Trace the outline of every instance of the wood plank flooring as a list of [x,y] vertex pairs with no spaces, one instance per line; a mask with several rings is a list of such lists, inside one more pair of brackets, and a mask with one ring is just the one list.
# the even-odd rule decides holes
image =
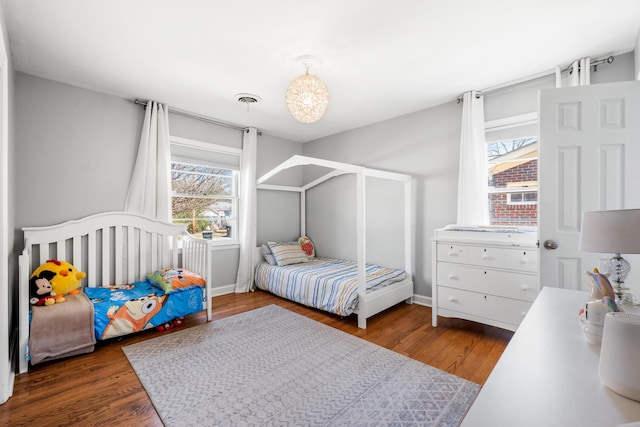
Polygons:
[[[121,350],[121,346],[206,323],[204,312],[187,317],[183,326],[165,332],[147,331],[131,336],[99,343],[93,353],[38,365],[25,374],[16,376],[14,395],[0,407],[0,426],[163,426],[145,391]],[[418,305],[399,304],[384,312],[369,319],[366,330],[358,329],[355,315],[344,318],[309,308],[274,296],[262,290],[245,294],[231,294],[213,298],[214,320],[271,304],[275,304],[315,320],[482,385],[487,378],[513,334],[508,331],[458,319],[441,318],[438,329],[431,326],[431,308]]]

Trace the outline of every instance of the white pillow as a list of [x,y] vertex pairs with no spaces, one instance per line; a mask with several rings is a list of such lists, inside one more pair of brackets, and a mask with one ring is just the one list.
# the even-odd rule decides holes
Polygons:
[[267,242],[268,245],[279,267],[282,266],[300,263],[308,262],[309,260],[297,242],[287,243]]
[[277,263],[270,248],[265,244],[264,243],[261,247],[261,254],[267,263],[271,265],[277,265]]

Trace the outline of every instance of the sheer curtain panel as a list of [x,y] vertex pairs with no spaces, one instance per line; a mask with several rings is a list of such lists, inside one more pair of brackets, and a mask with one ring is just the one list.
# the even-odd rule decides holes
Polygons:
[[489,225],[488,198],[488,175],[487,152],[485,140],[483,97],[477,95],[477,91],[464,92],[463,101],[458,189],[457,224],[468,225]]
[[591,61],[590,57],[586,57],[574,61],[568,69],[563,71],[560,66],[556,66],[556,87],[558,88],[562,87],[581,86],[590,85],[590,75]]
[[253,255],[255,243],[256,223],[256,162],[257,140],[257,129],[252,127],[245,131],[243,141],[243,150],[240,175],[239,202],[240,207],[239,224],[239,233],[240,251],[239,264],[236,282],[235,292],[240,293],[247,292],[253,289],[254,268]]
[[171,222],[171,212],[170,195],[171,189],[170,166],[169,119],[167,106],[150,100],[147,104],[136,161],[124,208],[125,211],[139,213],[152,218],[167,222]]

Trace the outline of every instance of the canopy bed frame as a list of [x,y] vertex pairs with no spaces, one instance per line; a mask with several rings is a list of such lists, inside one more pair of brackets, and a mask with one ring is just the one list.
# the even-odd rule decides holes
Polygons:
[[[257,190],[266,190],[296,192],[300,194],[300,236],[306,236],[306,191],[333,178],[347,174],[354,174],[356,178],[356,255],[358,286],[358,306],[354,312],[358,314],[358,327],[366,329],[366,319],[402,301],[412,302],[413,293],[413,284],[410,272],[412,256],[411,248],[412,206],[411,199],[412,195],[411,176],[392,172],[368,168],[361,166],[299,155],[295,155],[257,179],[256,186]],[[373,177],[385,180],[397,181],[403,184],[404,215],[401,219],[404,243],[404,269],[407,273],[406,279],[372,292],[367,292],[365,280],[366,256],[366,239],[365,226],[366,222],[365,201],[365,182],[367,177]],[[265,182],[289,168],[301,166],[317,166],[329,169],[331,171],[302,186],[272,185]],[[254,255],[255,265],[261,259],[258,247]],[[256,240],[253,245],[257,247],[257,236],[253,233]]]

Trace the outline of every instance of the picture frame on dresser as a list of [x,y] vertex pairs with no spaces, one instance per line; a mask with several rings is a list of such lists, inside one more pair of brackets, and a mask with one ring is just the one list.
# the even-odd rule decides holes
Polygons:
[[435,231],[432,241],[433,254],[432,315],[432,323],[435,328],[438,324],[438,316],[460,318],[515,331],[528,311],[540,291],[539,274],[539,255],[537,233],[534,228],[495,227],[491,226],[471,227],[451,225]]

